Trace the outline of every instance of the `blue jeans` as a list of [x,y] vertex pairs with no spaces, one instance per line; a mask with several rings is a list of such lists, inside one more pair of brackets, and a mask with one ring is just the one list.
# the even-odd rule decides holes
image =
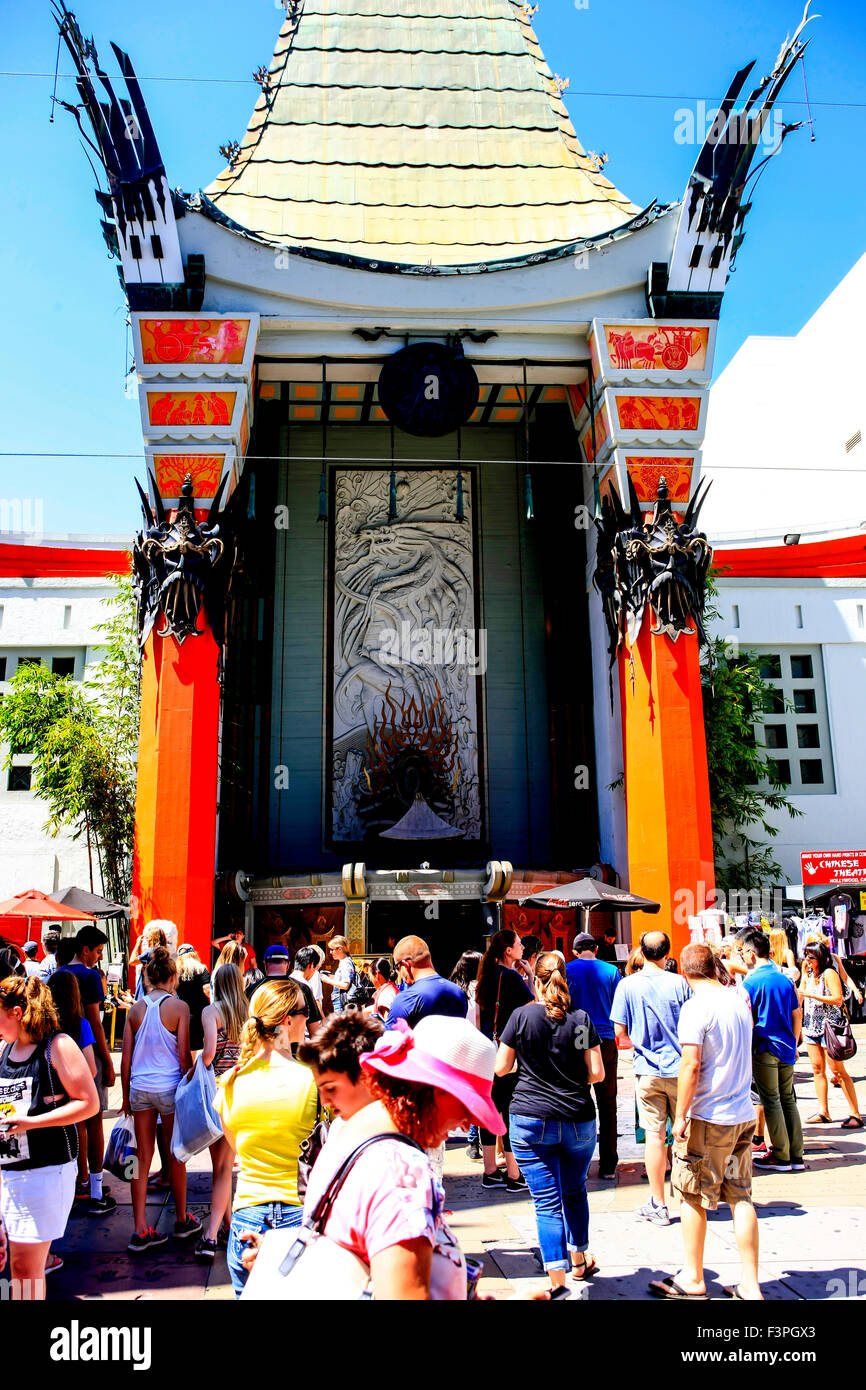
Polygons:
[[534,1203],[539,1242],[544,1269],[567,1270],[570,1265],[569,1250],[585,1252],[589,1244],[589,1211],[586,1190],[586,1179],[597,1138],[596,1120],[580,1123],[523,1116],[511,1113],[510,1130],[513,1153],[527,1182]]
[[233,1211],[227,1253],[227,1263],[235,1296],[239,1298],[249,1275],[241,1263],[241,1256],[249,1243],[241,1241],[241,1236],[248,1232],[261,1233],[267,1230],[300,1226],[302,1222],[303,1206],[276,1201],[247,1207]]

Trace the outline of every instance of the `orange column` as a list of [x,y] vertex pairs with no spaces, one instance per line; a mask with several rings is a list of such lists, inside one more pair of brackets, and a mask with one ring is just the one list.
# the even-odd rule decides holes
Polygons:
[[202,613],[199,621],[206,630],[178,645],[174,638],[149,635],[143,655],[131,927],[135,936],[151,918],[170,919],[178,925],[178,940],[192,943],[203,961],[209,963],[212,931],[217,801],[218,744],[220,695],[217,645]]
[[632,648],[633,678],[628,651],[619,658],[623,732],[629,875],[629,889],[662,903],[658,917],[635,913],[632,919],[633,940],[656,925],[670,935],[675,956],[689,943],[688,915],[704,908],[714,886],[714,862],[706,749],[697,636],[681,635],[675,643],[664,635],[651,635],[651,613],[647,610],[636,645]]

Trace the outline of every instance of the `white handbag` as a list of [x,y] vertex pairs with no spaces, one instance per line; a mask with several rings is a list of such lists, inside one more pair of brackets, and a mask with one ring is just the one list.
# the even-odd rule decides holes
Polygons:
[[372,1298],[370,1268],[365,1262],[327,1236],[325,1227],[338,1194],[356,1159],[372,1144],[389,1139],[420,1148],[414,1141],[405,1136],[391,1133],[372,1136],[355,1147],[342,1162],[302,1228],[283,1228],[265,1232],[253,1268],[241,1294],[241,1300],[264,1301],[352,1301]]

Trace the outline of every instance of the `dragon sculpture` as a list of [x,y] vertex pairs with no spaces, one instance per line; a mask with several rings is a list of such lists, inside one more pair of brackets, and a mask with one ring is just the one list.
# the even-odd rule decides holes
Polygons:
[[[239,565],[238,529],[244,513],[244,484],[238,485],[225,507],[220,509],[226,478],[222,480],[204,522],[196,517],[191,474],[186,475],[176,511],[167,513],[152,472],[150,476],[154,507],[136,479],[141,500],[145,527],[136,537],[133,549],[133,579],[138,613],[139,643],[143,647],[152,629],[161,638],[173,636],[180,646],[187,637],[200,635],[204,629],[198,625],[202,608],[219,647],[225,642],[226,618]],[[161,626],[155,626],[160,613],[164,620]]]
[[681,633],[697,634],[702,645],[707,640],[703,624],[706,578],[713,554],[705,534],[695,528],[709,485],[699,489],[681,522],[672,512],[666,478],[660,478],[653,515],[645,522],[632,480],[629,476],[630,513],[626,512],[614,486],[603,497],[601,515],[595,522],[598,537],[597,562],[592,582],[600,595],[609,636],[608,649],[611,667],[625,641],[631,649],[639,635],[648,603],[657,618],[651,630],[654,635],[666,634],[675,642]]

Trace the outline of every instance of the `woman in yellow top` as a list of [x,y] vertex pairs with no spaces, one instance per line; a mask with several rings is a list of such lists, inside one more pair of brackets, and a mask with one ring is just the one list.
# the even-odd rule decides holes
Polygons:
[[297,984],[289,979],[274,979],[262,984],[250,999],[250,1013],[241,1033],[241,1050],[237,1065],[225,1076],[216,1095],[216,1108],[220,1114],[226,1139],[238,1155],[240,1168],[233,1205],[227,1260],[234,1291],[238,1298],[248,1276],[241,1259],[246,1244],[244,1236],[270,1229],[301,1225],[302,1209],[297,1187],[299,1147],[315,1125],[317,1110],[317,1093],[313,1072],[293,1059],[291,1046],[304,1038],[305,1005]]

